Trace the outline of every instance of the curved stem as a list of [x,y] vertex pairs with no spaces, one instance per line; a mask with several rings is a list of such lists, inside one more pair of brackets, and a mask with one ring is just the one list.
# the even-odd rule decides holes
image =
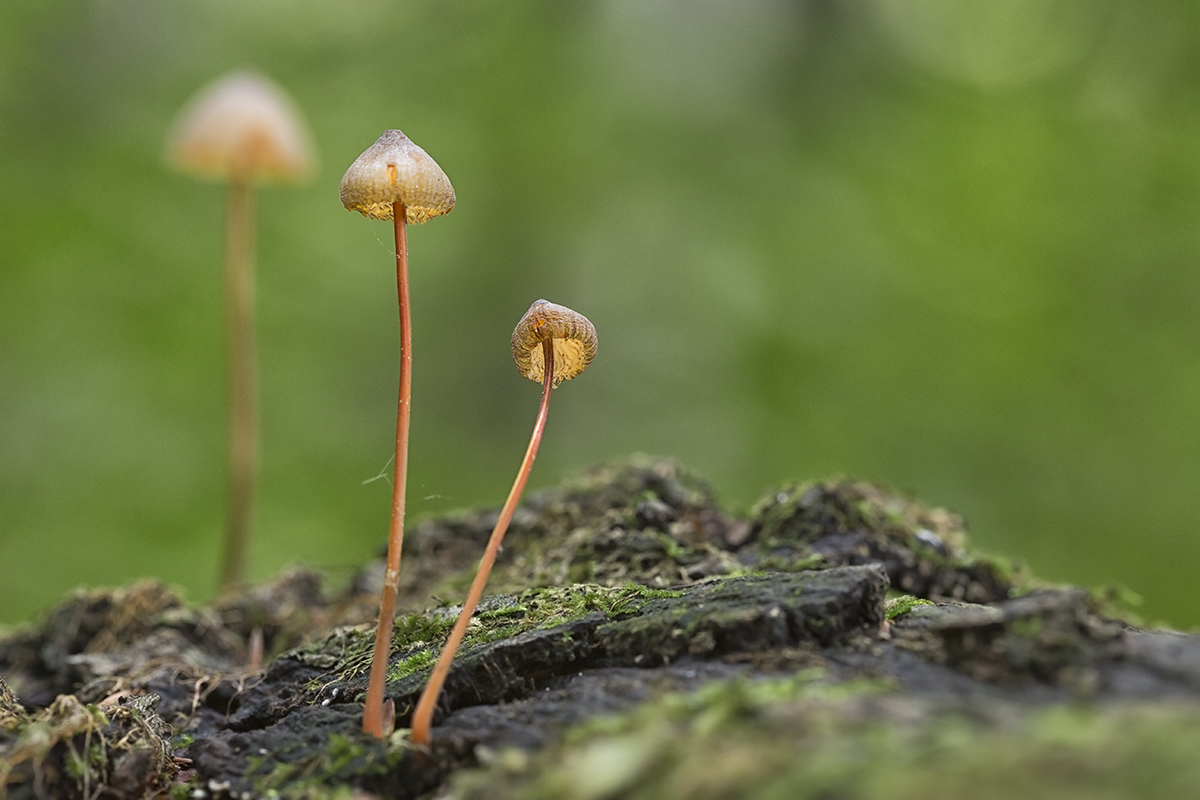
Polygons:
[[225,285],[230,423],[230,439],[226,535],[219,578],[221,590],[227,593],[244,583],[248,544],[251,531],[259,448],[254,325],[254,256],[253,191],[250,181],[235,178],[230,182],[227,203]]
[[391,646],[402,549],[411,393],[411,321],[407,269],[406,228],[406,210],[404,204],[397,202],[393,204],[395,236],[401,353],[393,489],[392,513],[379,618],[364,710],[363,730],[379,738],[391,733],[385,721],[384,700],[388,662]]
[[542,397],[531,439],[512,487],[488,542],[478,570],[458,618],[421,695],[413,715],[412,724],[412,740],[419,745],[428,745],[433,714],[456,652],[461,642],[484,589],[492,566],[499,551],[501,542],[514,513],[530,473],[544,430],[548,414],[549,401],[553,385],[553,353],[552,340],[545,340],[543,344],[544,372]]

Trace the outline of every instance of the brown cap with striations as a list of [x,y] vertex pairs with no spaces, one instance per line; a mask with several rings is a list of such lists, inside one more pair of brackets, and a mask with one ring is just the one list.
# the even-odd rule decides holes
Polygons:
[[520,321],[512,334],[512,351],[514,360],[522,375],[535,382],[543,382],[545,368],[542,342],[552,339],[554,368],[553,386],[577,376],[587,369],[597,352],[597,336],[594,326],[586,317],[566,307],[543,300],[536,300]]
[[422,223],[431,218],[451,211],[455,202],[454,190],[448,178],[435,161],[400,130],[388,130],[353,162],[342,178],[340,189],[343,206],[373,219],[393,219],[393,203],[400,202],[406,207],[405,222]]

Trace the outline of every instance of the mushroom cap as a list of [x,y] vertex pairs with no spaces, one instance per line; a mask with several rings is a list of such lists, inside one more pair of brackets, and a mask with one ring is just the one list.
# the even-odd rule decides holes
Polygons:
[[553,349],[553,387],[577,376],[587,369],[597,352],[597,336],[594,326],[587,318],[567,307],[539,299],[531,305],[514,330],[512,337],[512,352],[514,360],[521,374],[531,380],[540,383],[544,379],[545,363],[542,342],[551,338]]
[[219,78],[201,89],[186,105],[174,122],[166,144],[166,161],[177,171],[207,179],[226,180],[297,182],[309,177],[315,161],[309,132],[301,114],[284,91],[264,76],[252,71],[235,71]]
[[384,220],[393,218],[393,203],[404,203],[407,223],[422,223],[431,218],[451,211],[455,202],[454,190],[448,178],[435,161],[400,130],[388,130],[352,163],[342,178],[340,192],[343,205],[370,218]]

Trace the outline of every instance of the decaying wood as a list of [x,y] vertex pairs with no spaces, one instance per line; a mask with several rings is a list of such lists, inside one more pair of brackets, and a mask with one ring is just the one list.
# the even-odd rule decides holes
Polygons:
[[[870,796],[871,765],[891,763],[880,730],[924,742],[955,719],[979,742],[1037,740],[1027,727],[1049,710],[1085,708],[1104,719],[1135,715],[1115,728],[1134,738],[1168,730],[1181,747],[1200,740],[1200,637],[1131,627],[1086,590],[1040,585],[1000,561],[970,552],[958,517],[864,484],[843,481],[775,488],[742,520],[724,512],[705,483],[670,461],[635,459],[599,469],[531,497],[516,516],[493,582],[446,684],[429,749],[415,749],[399,732],[383,742],[360,732],[378,564],[366,568],[345,591],[324,591],[318,573],[298,570],[212,608],[192,608],[158,583],[74,594],[38,622],[0,641],[0,780],[10,797],[162,797],[175,784],[194,797],[320,797],[351,788],[368,796],[553,797],[744,796],[818,780],[838,797]],[[494,521],[494,510],[459,514],[418,524],[410,537],[402,595],[387,691],[404,726],[456,611],[430,599],[455,597]],[[846,737],[865,755],[862,766],[809,768]],[[259,636],[273,656],[263,670],[248,669],[246,643]],[[1161,747],[1127,750],[1125,758],[1170,759],[1172,747]],[[1136,715],[1169,705],[1166,722]],[[602,756],[610,766],[592,773],[587,765]]]

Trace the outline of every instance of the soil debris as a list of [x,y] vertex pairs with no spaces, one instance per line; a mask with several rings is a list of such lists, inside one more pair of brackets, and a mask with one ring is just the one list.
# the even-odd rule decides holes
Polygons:
[[0,795],[15,800],[27,798],[60,798],[64,800],[100,798],[152,797],[167,792],[180,771],[170,742],[171,728],[156,713],[158,698],[151,694],[103,705],[85,704],[72,695],[60,695],[48,707],[29,713],[11,708],[12,694],[0,686],[4,723],[0,727]]

